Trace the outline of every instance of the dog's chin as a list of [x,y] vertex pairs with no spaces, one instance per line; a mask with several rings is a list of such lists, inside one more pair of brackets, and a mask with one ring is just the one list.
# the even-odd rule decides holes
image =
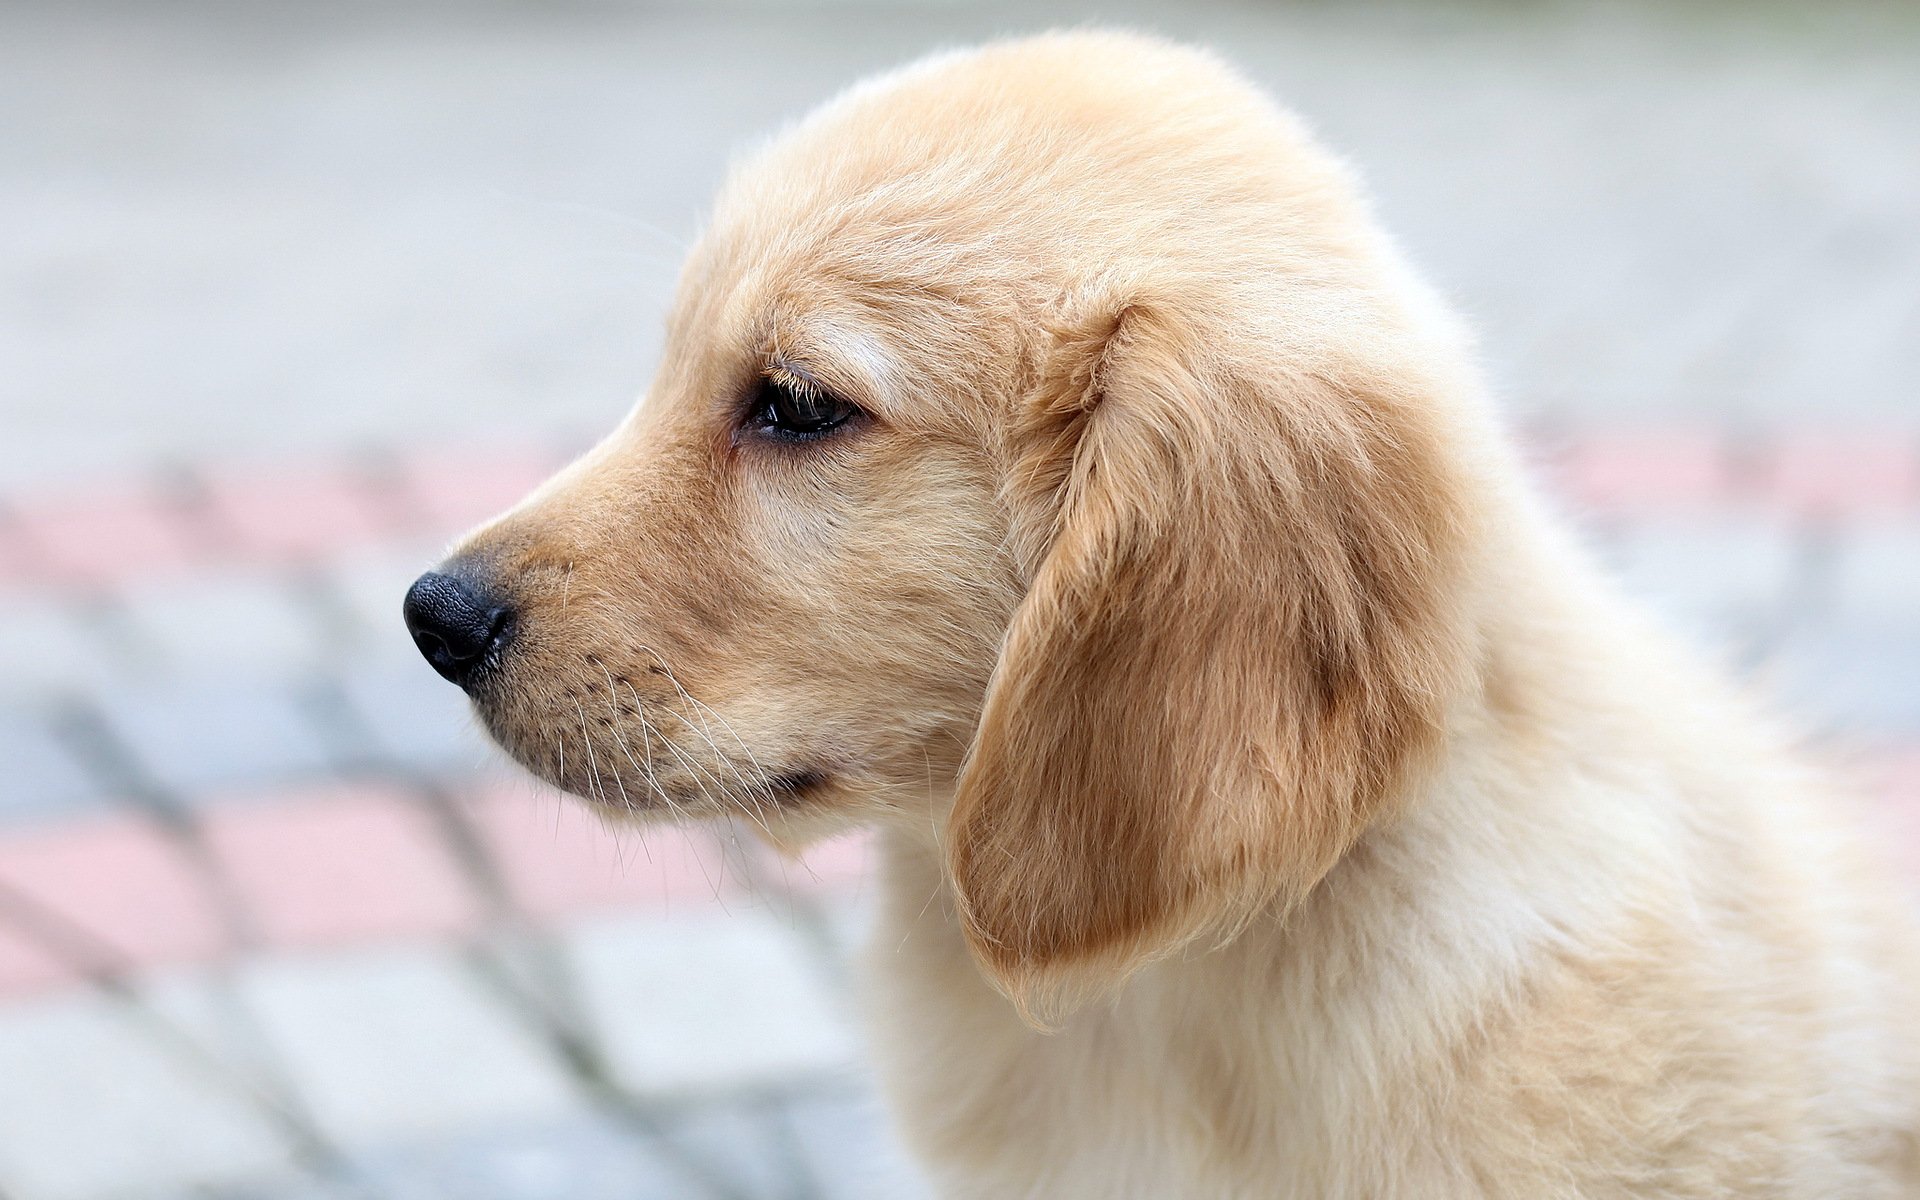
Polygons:
[[529,775],[608,819],[633,824],[689,823],[728,818],[742,819],[778,844],[794,839],[804,843],[845,830],[837,777],[822,768],[803,767],[725,776],[712,769],[689,771],[681,762],[635,762],[620,758],[617,765],[601,752],[542,755],[521,753],[512,735],[486,725],[492,740]]
[[602,818],[623,825],[687,824],[724,819],[740,821],[782,851],[796,851],[815,841],[845,833],[860,823],[857,815],[869,807],[862,771],[826,764],[796,747],[791,758],[749,750],[743,742],[737,755],[716,759],[710,747],[669,741],[653,734],[645,748],[601,724],[580,721],[602,736],[584,738],[532,708],[512,690],[491,679],[492,686],[469,689],[477,722],[493,742],[535,779],[575,799]]
[[806,771],[773,777],[753,802],[731,797],[720,800],[696,794],[675,797],[671,805],[657,795],[650,804],[625,804],[617,790],[609,802],[592,789],[561,788],[609,825],[628,828],[654,828],[717,821],[737,821],[780,854],[795,858],[812,845],[854,831],[860,824],[854,814],[858,808],[839,797],[832,778],[819,772]]

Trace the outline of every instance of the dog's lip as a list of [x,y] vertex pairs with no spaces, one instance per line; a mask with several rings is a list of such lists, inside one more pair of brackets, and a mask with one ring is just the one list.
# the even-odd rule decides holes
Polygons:
[[[816,768],[801,768],[775,772],[764,776],[759,786],[762,799],[776,805],[803,804],[828,783],[831,777],[825,770]],[[610,796],[595,796],[589,792],[574,790],[573,781],[549,780],[591,805],[619,807]],[[680,797],[681,804],[698,805],[705,796],[688,793]],[[656,801],[651,796],[641,807],[653,809]],[[665,809],[673,809],[673,801],[667,800]]]

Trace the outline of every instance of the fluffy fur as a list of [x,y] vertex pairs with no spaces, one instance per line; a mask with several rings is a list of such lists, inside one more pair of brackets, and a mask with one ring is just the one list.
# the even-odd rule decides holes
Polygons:
[[[615,812],[748,815],[785,844],[859,822],[876,826],[885,849],[885,912],[870,958],[878,1057],[902,1127],[945,1198],[1895,1197],[1920,1195],[1920,1025],[1912,921],[1843,833],[1834,794],[1743,701],[1645,627],[1524,486],[1452,321],[1377,233],[1350,177],[1289,118],[1209,56],[1129,36],[1074,33],[936,58],[854,89],[739,167],[686,269],[659,379],[623,429],[460,551],[517,605],[520,638],[475,698],[495,737],[533,770]],[[771,375],[841,395],[863,413],[822,440],[783,442],[750,422],[758,381]]]

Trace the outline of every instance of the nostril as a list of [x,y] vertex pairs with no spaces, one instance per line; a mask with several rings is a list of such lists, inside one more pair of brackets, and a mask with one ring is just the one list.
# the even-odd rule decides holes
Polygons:
[[473,674],[507,644],[512,635],[513,613],[509,607],[492,602],[467,581],[448,573],[430,572],[420,577],[410,588],[403,603],[403,617],[417,648],[440,675],[464,686],[471,681]]
[[479,653],[482,657],[502,649],[511,639],[513,631],[513,610],[504,606],[496,606],[488,611],[486,630]]
[[411,628],[410,632],[416,646],[425,655],[431,658],[435,655],[450,655],[451,651],[442,637],[429,629],[419,628]]

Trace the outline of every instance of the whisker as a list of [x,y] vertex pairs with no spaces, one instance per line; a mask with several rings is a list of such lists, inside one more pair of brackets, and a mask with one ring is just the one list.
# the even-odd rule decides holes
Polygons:
[[[695,823],[695,818],[675,801],[670,791],[659,780],[649,754],[645,764],[635,763],[648,777],[650,787],[673,814],[684,835],[689,837],[691,828]],[[676,752],[676,748],[654,729],[645,714],[645,705],[637,693],[629,686],[633,693],[636,709],[635,714],[641,725],[642,736],[649,747],[657,741],[671,752]],[[716,901],[722,900],[721,889],[723,879],[715,877],[709,869],[706,860],[696,852],[694,857]]]
[[[641,765],[634,758],[627,741],[625,729],[618,710],[617,692],[613,689],[613,682],[609,674],[609,706],[613,716],[610,728],[617,747],[636,771],[642,771]],[[632,803],[628,796],[620,775],[616,770],[614,776],[622,795],[623,802],[630,812],[640,812],[640,808]],[[644,836],[640,840],[643,855],[650,865],[652,862],[650,844]]]
[[[701,717],[701,725],[696,727],[688,717],[670,708],[669,712],[702,737],[718,762],[724,764],[740,784],[743,803],[754,810],[746,814],[769,842],[776,840],[766,818],[767,807],[778,807],[769,772],[761,765],[749,746],[723,715],[692,694],[677,677],[669,663],[651,646],[642,645],[642,649],[651,655],[676,691]],[[758,864],[763,856],[750,853],[740,846],[729,815],[728,822],[731,841],[740,858],[740,873],[752,893],[760,889]],[[756,778],[750,781],[733,758],[722,751],[706,718],[707,713],[723,727],[753,767]],[[787,902],[791,913],[796,897],[787,856],[775,855],[780,881],[778,892]],[[809,877],[817,881],[818,877],[811,867],[806,867]]]
[[591,786],[590,791],[594,798],[603,803],[609,803],[604,790],[593,749],[590,731],[583,707],[576,698],[575,704],[581,723],[582,735],[589,761],[591,776]]
[[759,761],[748,744],[716,709],[681,689],[684,695],[705,714],[710,714],[725,730],[746,757],[759,780],[758,791],[771,805],[776,799],[771,781],[772,775]]
[[[714,760],[732,773],[738,783],[743,801],[754,809],[750,815],[764,832],[772,833],[765,823],[765,811],[760,802],[756,789],[740,770],[738,766],[722,752],[709,731],[703,730],[684,715],[671,708],[664,710],[702,738],[713,755]],[[724,782],[710,770],[705,771],[722,790],[726,790]]]
[[760,777],[757,784],[748,780],[735,762],[721,750],[703,715],[701,728],[694,726],[691,720],[676,712],[676,716],[702,737],[717,760],[723,763],[733,772],[744,793],[743,798],[754,806],[757,816],[756,823],[766,831],[764,800],[767,805],[778,804],[771,783],[743,739],[720,715],[691,694],[681,682],[665,659],[652,646],[642,645],[641,649],[652,655],[664,675],[684,700],[696,709],[712,713],[746,755]]
[[[659,780],[650,753],[644,769],[648,776],[650,785],[675,815],[684,821],[692,821],[692,816],[679,806],[668,790]],[[656,740],[672,751],[672,747],[647,718],[645,705],[637,691],[629,685],[629,690],[633,696],[643,739],[649,748]]]
[[[765,822],[765,812],[752,785],[739,770],[738,766],[721,751],[710,730],[695,726],[691,720],[671,707],[665,710],[701,737],[716,760],[733,772],[744,794],[743,799],[755,807],[755,822],[764,831],[771,833]],[[651,654],[660,665],[662,672],[683,699],[693,706],[699,703],[680,682],[664,659],[651,647],[642,645],[642,649]],[[723,793],[727,790],[723,782],[709,771],[707,775]],[[766,790],[769,801],[773,798],[769,786]]]
[[[629,813],[636,813],[642,810],[632,802],[624,786],[623,778],[615,765],[610,763],[612,777],[621,796],[623,809]],[[621,734],[618,724],[614,723],[609,728],[618,746],[625,752],[624,740]]]
[[[714,806],[716,816],[728,811],[723,801],[725,786],[721,780],[689,757],[670,739],[660,734],[660,742],[694,777],[704,799]],[[710,780],[716,788],[721,789],[722,796],[718,799],[706,785],[706,780]],[[668,707],[665,711],[684,721],[685,719]]]

